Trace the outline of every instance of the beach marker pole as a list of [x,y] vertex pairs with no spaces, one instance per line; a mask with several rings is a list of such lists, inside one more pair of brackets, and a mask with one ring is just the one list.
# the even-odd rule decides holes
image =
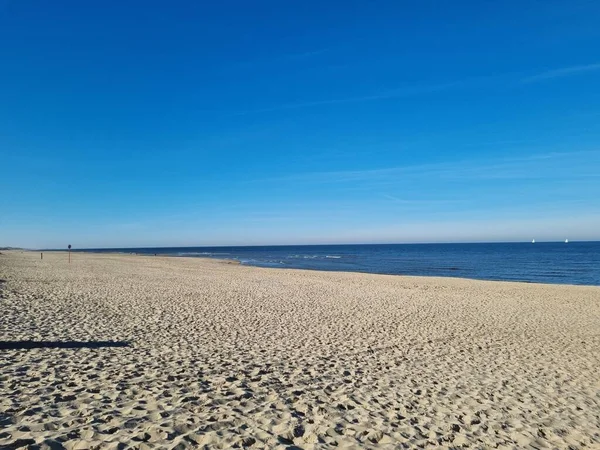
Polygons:
[[71,262],[71,244],[68,245],[69,255],[69,265]]

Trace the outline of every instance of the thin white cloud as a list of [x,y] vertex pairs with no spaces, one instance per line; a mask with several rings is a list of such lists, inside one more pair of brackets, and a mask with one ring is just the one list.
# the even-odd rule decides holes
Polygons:
[[354,103],[408,97],[421,94],[432,93],[437,91],[441,91],[460,86],[463,82],[452,82],[433,85],[413,86],[395,89],[382,92],[377,94],[361,96],[305,102],[292,103],[274,106],[273,107],[257,109],[240,112],[233,115],[243,115],[264,113],[313,107],[327,105]]
[[447,204],[452,203],[456,203],[456,201],[448,199],[410,199],[400,198],[396,196],[389,194],[382,194],[381,196],[386,199],[398,204],[410,206],[419,205]]
[[[532,83],[544,80],[570,76],[593,71],[600,70],[600,63],[574,66],[550,70],[518,79],[524,73],[507,73],[496,75],[469,78],[461,80],[429,85],[420,85],[406,86],[369,95],[311,101],[276,105],[271,107],[261,108],[234,113],[233,116],[240,116],[306,108],[330,105],[357,103],[410,97],[455,89],[480,87],[504,83]],[[308,52],[304,55],[310,56],[321,54],[327,49],[320,51]]]
[[382,197],[392,201],[396,203],[403,204],[411,204],[416,202],[414,200],[410,200],[399,198],[389,194],[383,194]]
[[559,78],[570,76],[588,72],[596,71],[600,70],[600,63],[594,63],[596,64],[581,65],[566,67],[547,71],[531,76],[522,79],[521,82],[524,83],[529,83],[546,80],[550,79]]
[[472,160],[444,162],[428,164],[400,166],[381,168],[302,173],[267,179],[258,181],[276,181],[318,183],[375,182],[396,182],[403,180],[428,177],[437,179],[452,180],[469,180],[518,179],[567,178],[571,179],[598,178],[600,174],[593,170],[594,164],[590,164],[590,157],[595,161],[600,157],[600,151],[577,151],[573,152],[550,152],[516,158],[500,158],[485,160]]

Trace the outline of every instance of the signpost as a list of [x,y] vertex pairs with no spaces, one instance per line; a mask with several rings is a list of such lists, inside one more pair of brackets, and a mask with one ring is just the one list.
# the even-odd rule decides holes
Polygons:
[[68,245],[69,255],[69,265],[71,262],[71,244]]

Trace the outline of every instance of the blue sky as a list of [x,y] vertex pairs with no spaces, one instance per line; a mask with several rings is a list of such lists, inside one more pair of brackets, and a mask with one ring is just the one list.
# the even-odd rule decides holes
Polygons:
[[430,242],[600,239],[600,3],[595,1],[349,2],[107,2],[0,0],[0,245],[35,247],[92,247],[373,242]]

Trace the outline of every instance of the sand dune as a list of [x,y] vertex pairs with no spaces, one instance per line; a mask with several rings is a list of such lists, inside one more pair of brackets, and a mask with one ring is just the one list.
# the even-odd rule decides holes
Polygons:
[[509,283],[254,268],[204,259],[85,254],[74,254],[70,265],[63,253],[34,253],[7,251],[0,258],[0,448],[86,449],[91,448],[224,448],[250,446],[257,448],[435,448],[568,449],[600,448],[600,288]]

